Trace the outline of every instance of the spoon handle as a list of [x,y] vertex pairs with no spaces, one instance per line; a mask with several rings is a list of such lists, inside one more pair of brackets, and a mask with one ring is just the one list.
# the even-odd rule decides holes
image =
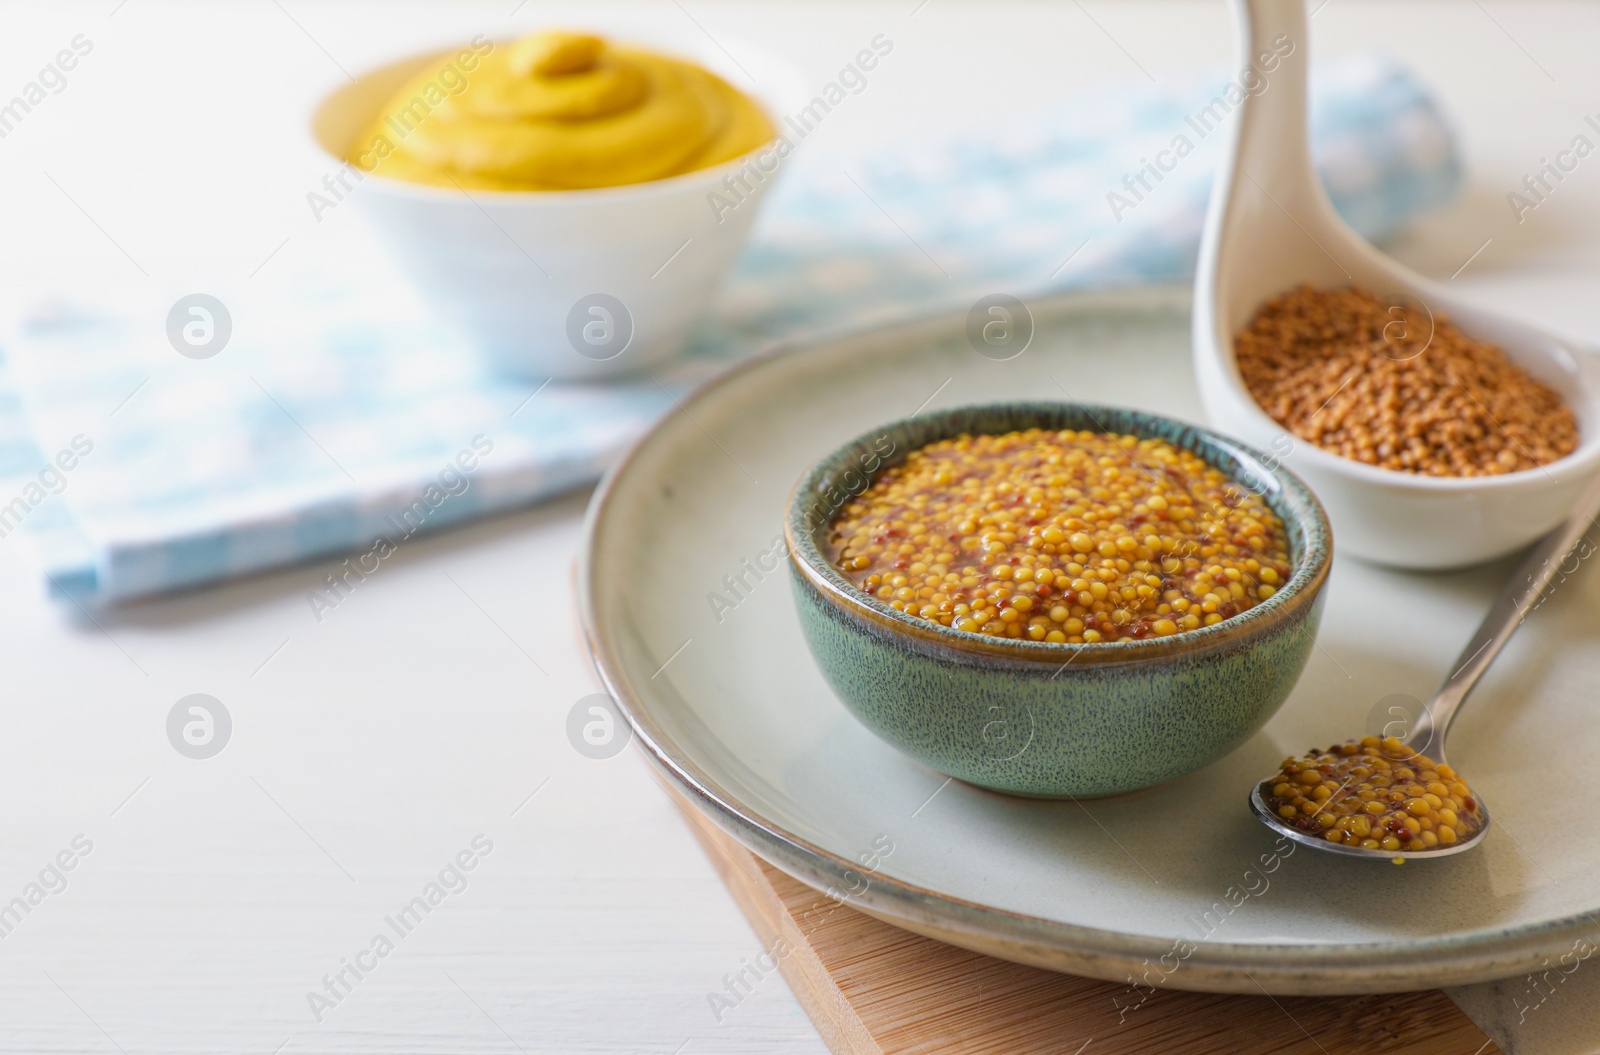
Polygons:
[[1585,537],[1600,511],[1600,477],[1595,478],[1583,492],[1567,521],[1533,546],[1454,664],[1455,668],[1426,707],[1407,743],[1417,751],[1440,758],[1444,740],[1455,714],[1487,668],[1526,617],[1541,604],[1548,588],[1559,576],[1563,579],[1577,568],[1567,566],[1569,557],[1580,562],[1595,553],[1598,547]]
[[[1219,178],[1218,184],[1254,182],[1276,205],[1265,206],[1275,211],[1280,207],[1295,217],[1321,208],[1321,187],[1311,158],[1308,113],[1309,32],[1306,0],[1232,0],[1238,49],[1233,81],[1221,99],[1236,104],[1231,178]],[[1239,195],[1228,196],[1236,203],[1243,201]]]
[[[1312,160],[1308,118],[1309,22],[1305,0],[1229,0],[1238,44],[1228,84],[1186,122],[1185,137],[1224,137],[1224,146],[1210,198],[1196,270],[1194,331],[1202,388],[1212,379],[1247,402],[1246,414],[1261,415],[1237,378],[1231,354],[1234,333],[1267,297],[1303,280],[1331,286],[1352,281],[1349,261],[1361,258],[1360,240],[1347,231],[1327,196]],[[1215,368],[1205,361],[1208,347],[1220,360]]]

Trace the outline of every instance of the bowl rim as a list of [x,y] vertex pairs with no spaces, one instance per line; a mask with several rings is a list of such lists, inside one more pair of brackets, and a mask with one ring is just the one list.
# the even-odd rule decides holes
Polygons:
[[[1303,624],[1330,572],[1334,539],[1324,508],[1308,486],[1280,464],[1271,467],[1264,452],[1203,426],[1132,408],[1064,401],[1033,400],[969,404],[900,418],[849,440],[808,467],[790,491],[784,518],[784,536],[790,565],[829,604],[884,631],[940,653],[1003,661],[1015,665],[1055,667],[1058,675],[1069,665],[1095,666],[1147,662],[1238,646],[1243,639],[1256,639],[1289,622]],[[1302,542],[1289,581],[1266,600],[1218,623],[1162,637],[1076,644],[1004,638],[951,628],[898,611],[850,582],[823,554],[816,536],[833,522],[840,504],[810,525],[805,520],[816,508],[801,501],[847,464],[865,479],[859,494],[885,469],[922,445],[964,433],[987,434],[986,430],[960,426],[976,415],[996,415],[1017,428],[1082,429],[1082,425],[1058,423],[1062,417],[1088,420],[1093,430],[1161,439],[1192,452],[1240,483],[1241,468],[1269,485],[1261,496],[1279,517],[1298,526]],[[923,435],[913,446],[896,450],[869,473],[851,461],[864,444],[883,436],[903,437],[911,429]],[[1206,446],[1231,458],[1238,466],[1221,465]]]
[[[367,171],[326,146],[317,132],[317,124],[325,109],[336,97],[372,77],[399,70],[416,72],[429,62],[454,53],[460,44],[409,53],[365,68],[347,81],[338,82],[317,97],[307,114],[306,131],[318,153],[333,162],[353,168],[365,178],[374,178],[382,192],[424,200],[458,199],[462,195],[499,204],[547,206],[557,208],[583,202],[647,200],[721,182],[724,177],[749,165],[785,137],[771,100],[759,93],[735,87],[759,106],[772,124],[774,135],[747,152],[713,166],[640,182],[599,187],[545,190],[484,188],[461,189],[410,181],[382,175],[377,169]],[[677,57],[670,47],[663,48],[640,41],[623,41]],[[765,177],[757,186],[765,187],[782,169],[781,161]],[[514,38],[491,38],[497,47],[510,43]],[[717,70],[707,70],[716,76],[726,80]]]

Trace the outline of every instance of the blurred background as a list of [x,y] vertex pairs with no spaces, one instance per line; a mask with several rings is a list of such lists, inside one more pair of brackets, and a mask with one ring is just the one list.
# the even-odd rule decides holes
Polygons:
[[[343,557],[103,611],[49,598],[36,566],[14,539],[0,540],[5,689],[0,740],[0,897],[9,898],[79,835],[92,844],[63,885],[0,940],[0,988],[7,996],[0,1051],[276,1051],[823,1052],[822,1041],[779,977],[770,976],[730,1013],[714,1015],[707,998],[760,947],[637,752],[588,758],[566,733],[573,704],[597,690],[571,604],[585,487],[531,507],[419,540],[327,620],[308,616],[306,597]],[[803,143],[806,165],[873,157],[921,136],[993,136],[1022,115],[1087,93],[1178,84],[1231,64],[1231,19],[1215,0],[791,2],[389,3],[99,1],[0,6],[0,101],[81,37],[92,46],[0,139],[0,299],[9,318],[61,299],[113,302],[144,290],[234,288],[331,261],[366,236],[344,210],[316,217],[306,199],[330,168],[306,131],[311,107],[349,74],[480,34],[502,39],[542,26],[630,27],[743,41],[791,60],[802,84],[821,85],[877,33],[895,43],[868,83]],[[1577,3],[1326,1],[1312,4],[1317,62],[1376,48],[1401,62],[1432,94],[1458,140],[1464,180],[1451,202],[1415,218],[1384,246],[1418,271],[1478,291],[1485,302],[1580,338],[1600,334],[1600,160],[1584,161],[1532,212],[1507,201],[1528,175],[1600,120],[1600,7]],[[475,860],[443,907],[320,1021],[307,1003],[396,909],[464,852]],[[165,722],[174,702],[198,692],[225,703],[232,728],[224,751],[201,761],[174,750]]]

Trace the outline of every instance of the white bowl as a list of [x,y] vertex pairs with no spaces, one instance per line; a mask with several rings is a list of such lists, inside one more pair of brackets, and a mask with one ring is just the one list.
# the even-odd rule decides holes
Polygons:
[[[532,379],[594,380],[643,370],[678,351],[742,248],[762,199],[783,168],[775,142],[713,168],[640,184],[570,191],[471,191],[400,181],[347,168],[357,182],[346,200],[384,239],[417,289],[445,321],[455,327],[501,372]],[[311,132],[320,148],[343,167],[347,151],[404,81],[434,62],[443,65],[450,51],[411,56],[363,74],[326,96],[313,112]],[[720,53],[662,46],[717,73],[764,104],[778,128],[784,102],[793,101],[795,79],[784,65],[745,46],[737,67]],[[726,182],[742,169],[748,190],[732,209],[712,197],[733,198]]]

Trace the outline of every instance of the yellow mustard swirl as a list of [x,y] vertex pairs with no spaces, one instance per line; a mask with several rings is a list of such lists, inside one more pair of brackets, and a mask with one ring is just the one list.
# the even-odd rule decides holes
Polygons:
[[614,46],[595,35],[543,31],[499,49],[483,38],[442,65],[431,64],[396,93],[380,112],[367,134],[352,147],[347,160],[366,171],[411,182],[480,189],[555,190],[607,187],[644,182],[713,166],[746,153],[774,138],[774,126],[758,104],[720,78],[700,67],[652,52]]

